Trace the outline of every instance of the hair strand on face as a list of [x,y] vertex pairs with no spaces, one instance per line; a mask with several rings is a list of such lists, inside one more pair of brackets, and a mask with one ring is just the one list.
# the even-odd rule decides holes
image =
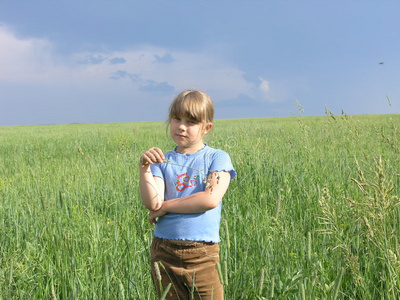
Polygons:
[[169,109],[169,113],[168,124],[170,124],[171,120],[175,118],[184,118],[188,119],[197,123],[201,123],[204,130],[206,125],[213,122],[214,114],[214,105],[212,99],[205,93],[201,91],[195,90],[187,90],[182,92],[175,98],[171,104]]

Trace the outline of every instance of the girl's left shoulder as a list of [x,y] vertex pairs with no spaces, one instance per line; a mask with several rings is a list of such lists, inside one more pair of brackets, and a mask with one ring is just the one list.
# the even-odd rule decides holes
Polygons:
[[207,149],[208,156],[209,155],[216,157],[229,157],[229,154],[223,150],[214,148],[208,146]]
[[224,171],[229,172],[231,176],[231,181],[235,176],[236,178],[236,172],[232,164],[232,163],[231,159],[228,153],[223,150],[219,149],[210,148],[209,154],[209,158],[210,164],[209,171]]
[[208,147],[207,156],[212,162],[225,163],[230,165],[232,164],[231,159],[228,153],[223,150],[214,148]]

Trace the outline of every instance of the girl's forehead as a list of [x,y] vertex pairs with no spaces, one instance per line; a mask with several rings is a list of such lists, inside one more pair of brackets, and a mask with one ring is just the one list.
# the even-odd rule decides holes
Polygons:
[[170,118],[185,118],[198,122],[205,122],[207,119],[207,111],[205,106],[200,103],[196,103],[195,101],[178,101],[174,103],[173,103],[171,107],[170,108]]
[[173,117],[182,118],[193,120],[197,120],[198,118],[188,111],[178,111],[180,112],[176,112],[172,114]]

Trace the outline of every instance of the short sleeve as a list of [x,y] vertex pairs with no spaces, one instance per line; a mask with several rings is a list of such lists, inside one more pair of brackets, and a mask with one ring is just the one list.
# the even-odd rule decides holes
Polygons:
[[164,181],[164,175],[160,167],[160,165],[155,164],[151,164],[150,166],[152,174],[153,174],[153,176],[159,177],[163,179]]
[[236,175],[236,171],[235,171],[233,166],[229,155],[225,152],[221,150],[218,150],[213,154],[213,158],[209,169],[209,173],[216,171],[222,171],[229,172],[231,176],[231,181]]

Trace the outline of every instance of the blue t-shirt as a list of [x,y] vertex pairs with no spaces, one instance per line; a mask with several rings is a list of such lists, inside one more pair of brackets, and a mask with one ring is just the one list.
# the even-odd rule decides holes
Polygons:
[[[204,148],[195,153],[183,154],[174,150],[165,154],[165,160],[168,162],[157,165],[152,163],[151,168],[153,175],[162,178],[165,183],[165,191],[164,200],[166,201],[191,195],[195,193],[204,191],[206,185],[205,180],[210,173],[216,171],[226,171],[230,173],[232,181],[236,174],[228,154],[222,150],[214,149],[206,145]],[[186,214],[181,214],[169,213],[159,218],[155,227],[154,236],[165,239],[199,241],[212,242],[216,243],[220,241],[219,234],[219,230],[222,204],[221,203],[215,208],[202,213]]]

